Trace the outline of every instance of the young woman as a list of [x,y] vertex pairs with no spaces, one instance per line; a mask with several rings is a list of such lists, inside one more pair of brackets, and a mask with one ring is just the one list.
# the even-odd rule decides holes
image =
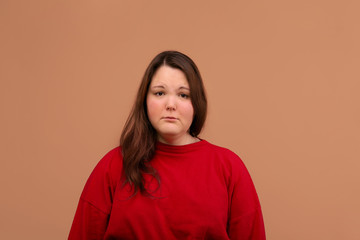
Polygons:
[[166,51],[157,55],[147,68],[141,83],[134,106],[122,132],[120,146],[107,153],[94,169],[88,180],[82,193],[68,239],[245,239],[265,239],[265,232],[261,210],[257,194],[249,174],[240,158],[229,150],[214,145],[198,137],[205,121],[207,109],[207,101],[201,76],[195,64],[188,56],[176,51]]

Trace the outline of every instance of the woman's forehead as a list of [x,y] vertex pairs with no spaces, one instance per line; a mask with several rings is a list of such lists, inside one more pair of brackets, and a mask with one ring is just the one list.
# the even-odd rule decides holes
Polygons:
[[161,87],[174,87],[178,88],[183,87],[189,87],[189,84],[187,79],[185,75],[181,70],[174,68],[173,68],[166,66],[162,66],[157,70],[152,79],[150,85],[152,87],[156,86]]

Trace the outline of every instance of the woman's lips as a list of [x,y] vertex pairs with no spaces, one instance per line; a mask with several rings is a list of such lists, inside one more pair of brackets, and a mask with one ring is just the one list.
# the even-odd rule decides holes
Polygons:
[[167,117],[163,117],[163,119],[169,121],[174,121],[178,119],[174,117],[169,117],[171,116]]

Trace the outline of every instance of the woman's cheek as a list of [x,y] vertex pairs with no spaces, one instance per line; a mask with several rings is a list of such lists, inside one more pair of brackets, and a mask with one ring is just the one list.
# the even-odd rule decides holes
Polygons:
[[147,101],[148,115],[150,119],[153,119],[159,116],[155,116],[159,114],[160,114],[161,109],[160,108],[161,103],[160,102],[155,100],[150,97],[148,97]]

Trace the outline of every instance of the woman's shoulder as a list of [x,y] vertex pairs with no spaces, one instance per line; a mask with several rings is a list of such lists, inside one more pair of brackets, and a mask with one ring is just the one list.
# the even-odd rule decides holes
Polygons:
[[209,151],[214,157],[219,164],[220,162],[221,169],[226,172],[229,177],[235,181],[243,180],[247,179],[251,181],[251,178],[247,168],[245,164],[241,158],[234,152],[230,149],[209,143]]
[[217,145],[214,144],[209,142],[210,141],[202,140],[206,142],[206,143],[205,147],[206,145],[207,151],[213,152],[211,153],[215,154],[220,155],[227,158],[232,159],[234,159],[241,160],[239,156],[236,153],[229,149],[228,148]]
[[111,204],[110,204],[113,194],[120,179],[122,170],[122,164],[121,149],[120,147],[116,147],[106,153],[97,164],[90,175],[86,183],[81,196],[81,200],[88,202],[105,213],[109,213],[111,208]]
[[234,170],[244,170],[247,168],[246,167],[243,161],[236,153],[229,149],[228,148],[213,144],[214,143],[207,142],[207,149],[208,153],[216,159],[216,161],[219,161],[229,169]]
[[120,146],[117,146],[106,153],[98,163],[99,167],[109,172],[109,174],[116,177],[116,176],[120,175],[122,168],[122,162],[123,160]]
[[97,181],[100,179],[108,179],[112,181],[112,182],[116,182],[119,178],[121,174],[122,170],[122,161],[121,146],[120,148],[119,146],[112,149],[105,154],[96,165],[89,178],[90,181]]
[[121,146],[120,148],[119,146],[112,149],[105,154],[98,163],[96,167],[96,168],[100,168],[105,169],[110,168],[115,165],[121,165],[122,159]]

